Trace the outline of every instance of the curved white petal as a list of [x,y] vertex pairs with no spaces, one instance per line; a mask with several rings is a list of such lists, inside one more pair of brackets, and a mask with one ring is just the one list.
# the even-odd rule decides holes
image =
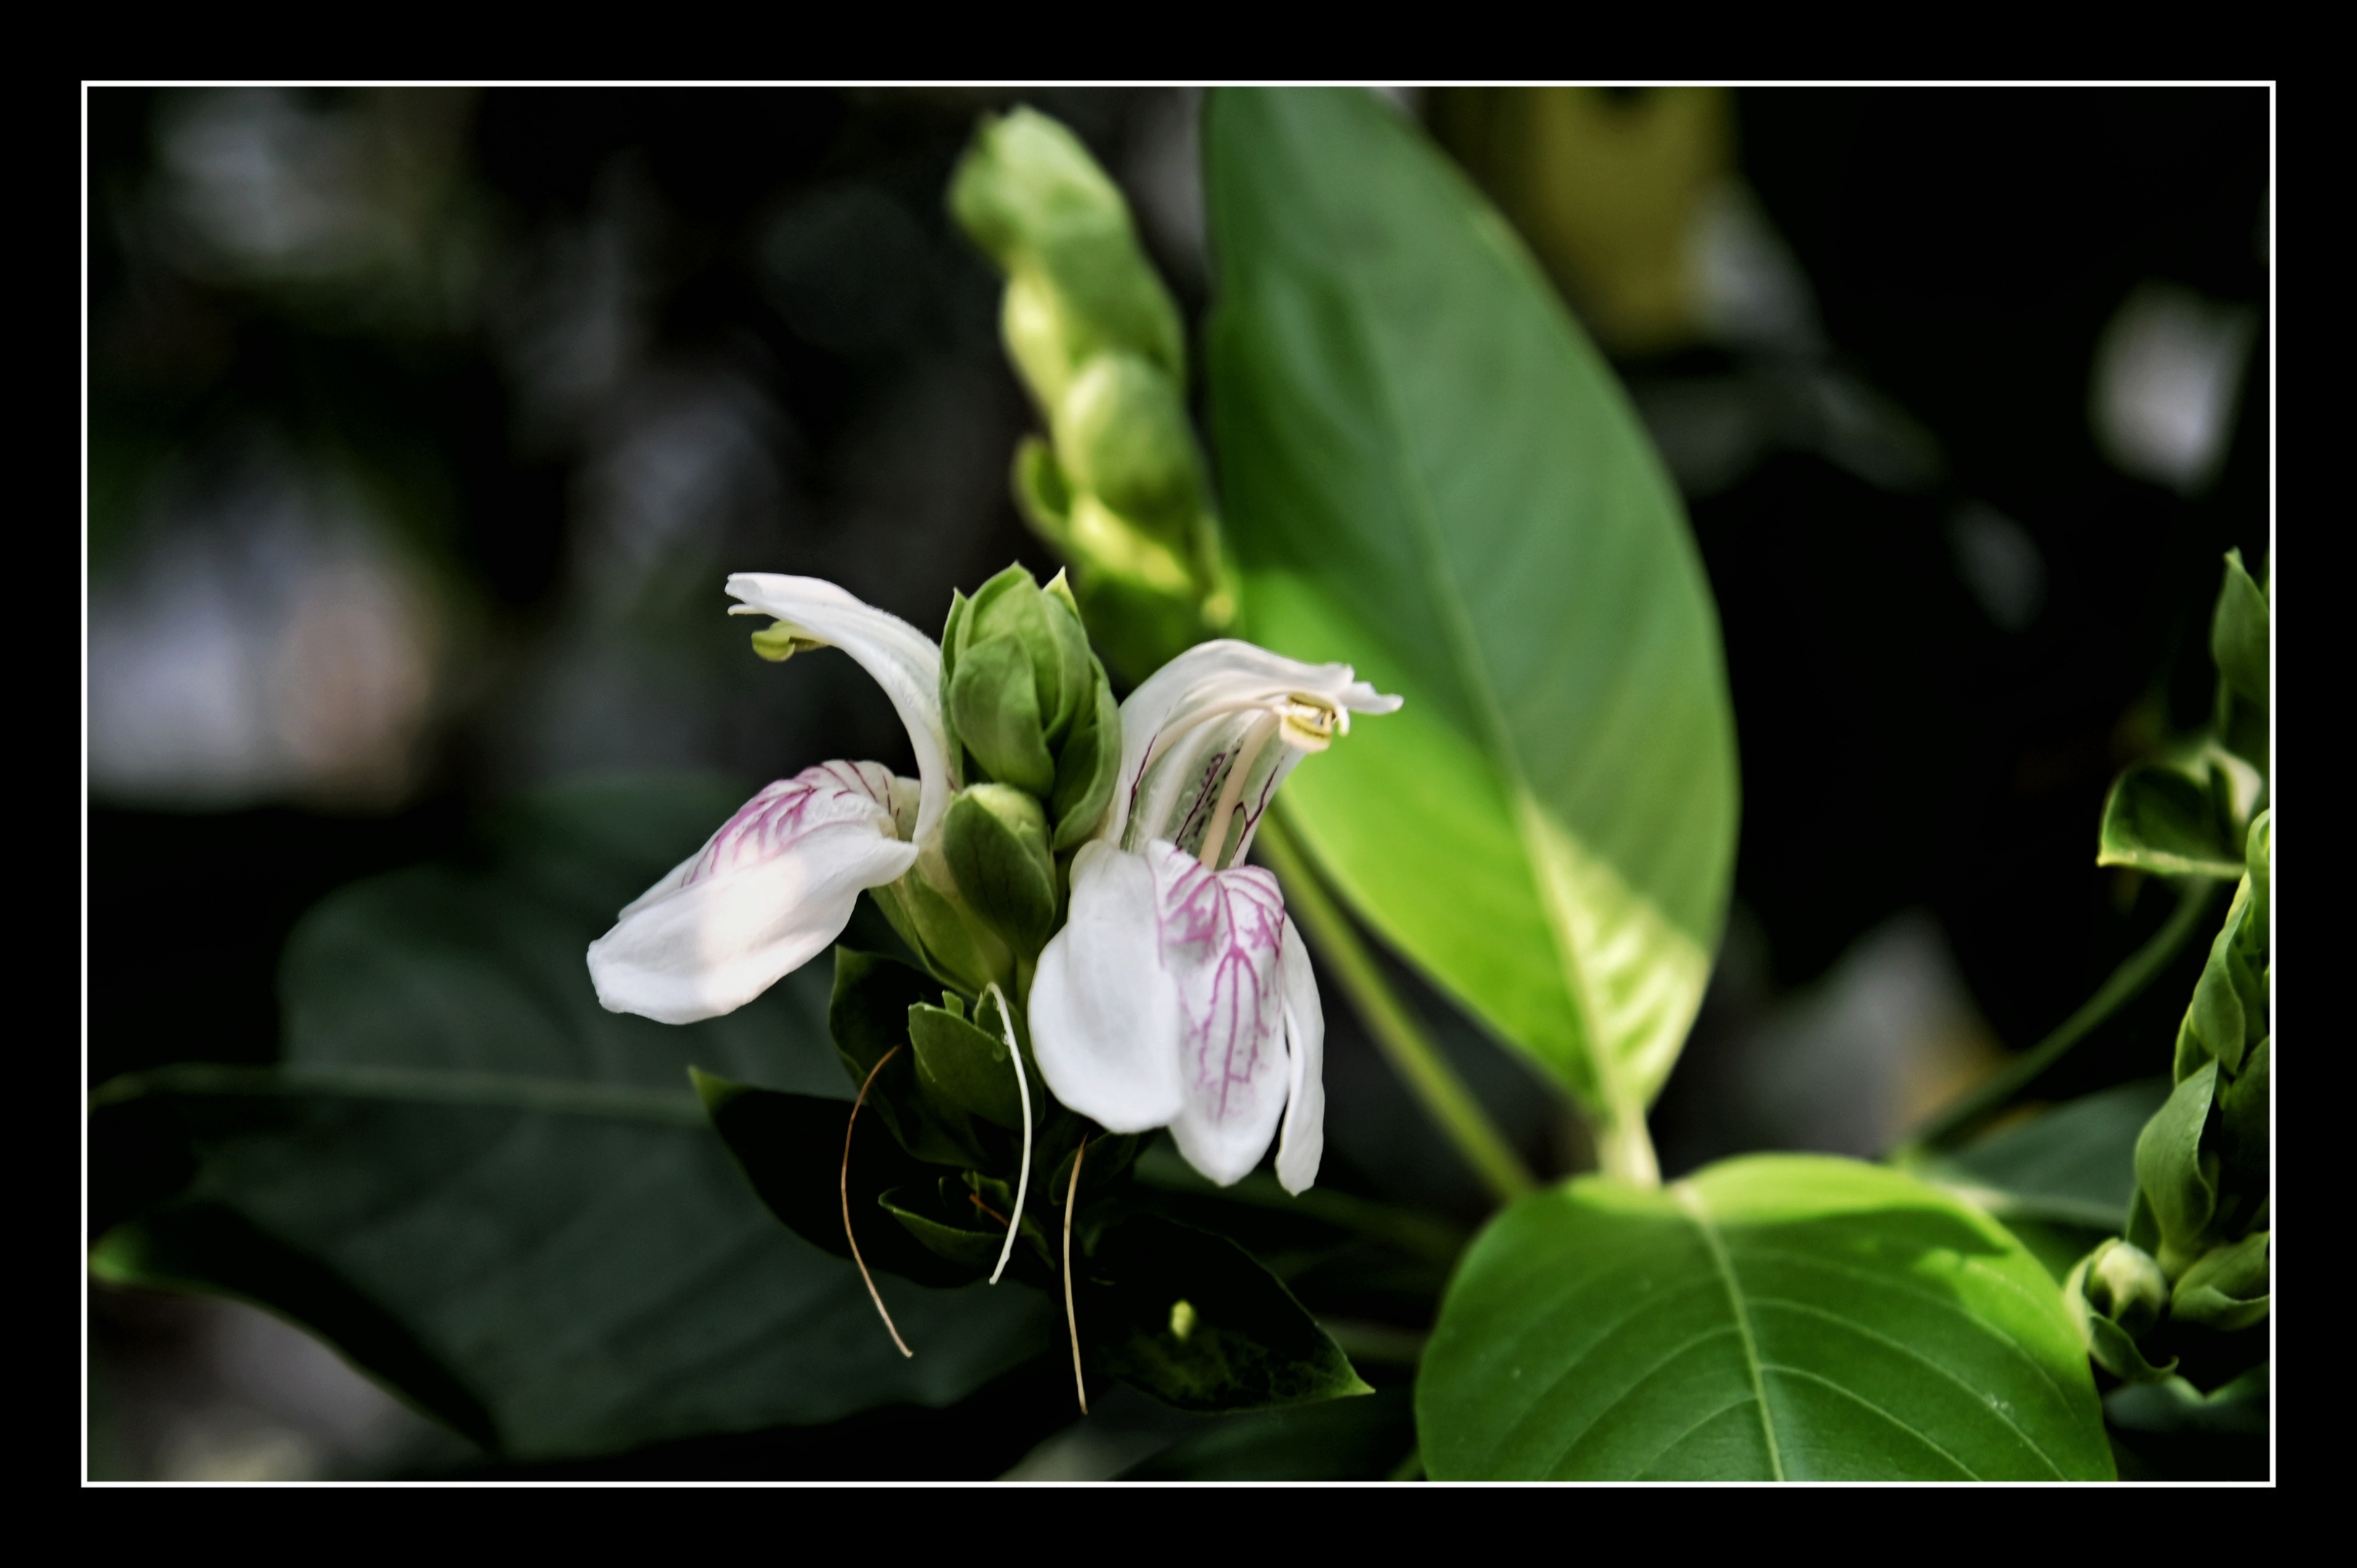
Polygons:
[[1295,924],[1287,918],[1281,945],[1282,993],[1287,1047],[1289,1086],[1275,1167],[1278,1178],[1287,1191],[1297,1195],[1313,1185],[1322,1157],[1324,1101],[1322,1083],[1323,1018],[1321,1003],[1308,952]]
[[622,911],[615,927],[588,949],[588,967],[601,1004],[609,1011],[635,1014],[670,1024],[689,1023],[732,1012],[826,948],[848,923],[860,890],[895,881],[913,864],[919,850],[895,834],[890,802],[896,779],[879,764],[834,762],[770,784],[748,802],[702,848]]
[[1177,983],[1182,1030],[1179,1051],[1185,1090],[1184,1106],[1170,1124],[1179,1150],[1198,1171],[1222,1186],[1235,1182],[1256,1165],[1277,1130],[1289,1090],[1281,955],[1286,923],[1275,879],[1266,871],[1245,866],[1215,873],[1168,843],[1156,842],[1145,852],[1152,865],[1158,906],[1161,963]]
[[920,793],[915,829],[916,842],[928,844],[946,811],[954,787],[950,769],[946,724],[940,707],[941,658],[934,640],[904,620],[867,605],[836,585],[815,578],[771,574],[739,574],[730,575],[726,590],[748,610],[769,615],[846,652],[879,684],[909,732],[919,768]]
[[[1305,664],[1239,639],[1215,639],[1187,650],[1138,686],[1122,705],[1123,760],[1112,810],[1100,834],[1111,842],[1175,835],[1178,825],[1171,821],[1204,761],[1232,741],[1221,719],[1252,717],[1280,711],[1296,699],[1314,699],[1346,717],[1350,712],[1388,713],[1401,706],[1402,698],[1378,693],[1346,664]],[[1140,793],[1150,767],[1157,774],[1150,800]],[[1141,818],[1139,833],[1126,833],[1134,812]]]
[[1155,874],[1146,858],[1094,841],[1082,846],[1072,865],[1070,919],[1041,953],[1028,1004],[1034,1051],[1041,1074],[1060,1101],[1117,1133],[1135,1133],[1169,1123],[1181,1109],[1178,997],[1160,959]]

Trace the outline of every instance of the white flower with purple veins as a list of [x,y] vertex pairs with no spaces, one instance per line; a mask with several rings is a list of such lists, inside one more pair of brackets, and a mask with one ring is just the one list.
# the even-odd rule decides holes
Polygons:
[[1304,755],[1324,749],[1353,712],[1386,714],[1401,706],[1340,665],[1308,666],[1240,641],[1220,640],[1192,648],[1145,682],[1122,706],[1123,757],[1112,808],[1095,839],[1081,847],[1071,866],[1069,921],[1042,950],[1028,1004],[1036,1059],[1057,1100],[1117,1133],[1168,1126],[1186,1159],[1222,1186],[1248,1174],[1283,1127],[1275,1171],[1288,1192],[1312,1184],[1322,1155],[1322,1012],[1306,950],[1269,873],[1240,864],[1279,784]]
[[730,1013],[827,948],[848,924],[861,890],[893,884],[937,843],[952,788],[939,696],[941,661],[937,645],[918,629],[818,578],[738,573],[727,580],[735,614],[767,614],[781,623],[757,638],[779,658],[795,649],[834,646],[850,655],[884,689],[909,731],[921,777],[912,782],[873,762],[829,762],[764,788],[693,855],[619,913],[617,925],[588,950],[588,965],[600,1002],[606,1008],[680,1025]]

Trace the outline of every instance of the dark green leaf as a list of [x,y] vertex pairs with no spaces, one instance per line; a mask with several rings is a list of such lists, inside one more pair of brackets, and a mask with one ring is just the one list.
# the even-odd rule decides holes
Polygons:
[[1415,1449],[1410,1391],[1402,1388],[1380,1391],[1367,1398],[1340,1400],[1305,1407],[1228,1418],[1130,1469],[1123,1480],[1205,1481],[1274,1480],[1382,1480],[1394,1477]]
[[2205,784],[2174,767],[2145,763],[2126,770],[2115,782],[2106,800],[2099,834],[2098,865],[2128,866],[2160,875],[2194,875],[2227,879],[2241,876],[2244,866],[2223,811]]
[[2206,1396],[2183,1378],[2174,1378],[2115,1391],[2104,1399],[2105,1413],[2115,1424],[2131,1433],[2199,1433],[2247,1434],[2263,1434],[2266,1431],[2270,1380],[2268,1367],[2262,1363]]
[[1620,387],[1502,220],[1422,134],[1365,91],[1222,91],[1211,104],[1205,151],[1221,297],[1210,335],[1211,399],[1232,542],[1243,574],[1246,636],[1294,658],[1350,662],[1405,708],[1361,725],[1287,785],[1288,820],[1363,916],[1489,1026],[1545,1065],[1609,1120],[1627,1123],[1664,1081],[1699,1002],[1726,906],[1738,810],[1734,742],[1716,614],[1679,500]]
[[1994,1220],[1931,1187],[1889,1169],[1817,1156],[1762,1155],[1729,1161],[1658,1191],[1587,1176],[1517,1202],[1474,1242],[1448,1292],[1418,1380],[1417,1412],[1425,1461],[1435,1478],[2109,1478],[2113,1469],[2083,1347],[2046,1271]]
[[819,1422],[893,1402],[947,1403],[1049,1344],[1044,1302],[1024,1291],[929,1292],[888,1277],[878,1281],[918,1358],[898,1355],[852,1267],[799,1240],[764,1211],[706,1122],[685,1075],[694,1061],[748,1083],[848,1101],[823,1033],[824,970],[806,969],[730,1016],[677,1029],[599,1008],[582,956],[619,908],[684,856],[743,800],[741,787],[703,784],[578,787],[543,796],[509,817],[499,863],[483,874],[429,868],[358,884],[324,902],[298,926],[285,963],[285,1060],[279,1069],[178,1068],[104,1087],[94,1099],[100,1122],[141,1104],[178,1125],[197,1174],[186,1194],[104,1237],[92,1262],[111,1277],[239,1293],[303,1322],[419,1403],[514,1455],[585,1455],[710,1432]]
[[[1025,1124],[1022,1094],[1005,1039],[943,1008],[920,1004],[909,1009],[906,1026],[916,1055],[919,1081],[935,1101],[967,1115],[979,1116],[1003,1128],[1018,1129]],[[1047,1108],[1035,1069],[1029,1069],[1034,1117],[1044,1118]]]
[[910,1009],[940,994],[933,983],[920,972],[891,960],[838,946],[827,1021],[843,1067],[854,1086],[867,1084],[868,1104],[902,1146],[920,1160],[962,1166],[976,1157],[962,1128],[944,1120],[924,1098],[909,1037],[908,1021]]
[[2147,1120],[2167,1101],[2171,1086],[2165,1078],[2123,1085],[2053,1107],[2030,1121],[1978,1142],[1943,1161],[1927,1162],[1916,1173],[1954,1187],[2001,1219],[2039,1219],[2088,1227],[2111,1235],[2123,1232],[2136,1186],[2134,1154],[2136,1139]]
[[1277,1280],[1232,1240],[1159,1217],[1142,1214],[1103,1233],[1085,1261],[1075,1258],[1076,1306],[1082,1339],[1093,1366],[1180,1410],[1206,1412],[1240,1412],[1308,1403],[1369,1391],[1341,1351]]
[[[749,1088],[698,1071],[694,1081],[711,1121],[754,1190],[773,1215],[803,1240],[842,1259],[852,1255],[845,1232],[845,1194],[850,1194],[851,1221],[857,1230],[861,1256],[871,1269],[888,1271],[923,1284],[946,1287],[970,1283],[974,1273],[944,1262],[877,1210],[880,1196],[892,1188],[934,1182],[940,1171],[908,1154],[880,1124],[863,1113],[855,1130],[846,1128],[851,1107],[839,1101]],[[847,1176],[843,1165],[846,1131],[853,1131]]]
[[2262,1230],[2233,1243],[2214,1248],[2193,1264],[2178,1282],[2170,1301],[2170,1317],[2228,1331],[2243,1329],[2264,1320],[2269,1308],[2269,1234]]

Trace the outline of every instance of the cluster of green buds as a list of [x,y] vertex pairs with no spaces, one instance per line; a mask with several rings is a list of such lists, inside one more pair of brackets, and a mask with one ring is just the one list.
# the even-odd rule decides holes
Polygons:
[[1001,324],[1006,344],[1052,437],[1025,439],[1015,458],[1016,498],[1033,528],[1075,567],[1079,596],[1116,668],[1135,682],[1182,649],[1226,628],[1235,613],[1202,462],[1186,411],[1186,348],[1177,306],[1141,250],[1128,209],[1118,189],[1066,127],[1031,110],[984,121],[954,174],[949,201],[957,221],[1006,276]]
[[875,892],[888,916],[930,968],[979,996],[996,981],[1017,997],[1026,995],[1040,950],[1061,923],[1072,854],[1098,829],[1109,804],[1121,759],[1121,721],[1106,673],[1092,651],[1072,592],[1061,573],[1043,587],[1023,566],[1011,565],[984,584],[971,598],[954,593],[941,647],[940,709],[947,730],[949,775],[957,787],[943,822],[933,875],[912,875]]
[[2133,774],[2115,787],[2104,824],[2106,859],[2168,872],[2195,854],[2202,875],[2217,875],[2220,853],[2209,841],[2241,827],[2237,888],[2177,1033],[2171,1096],[2143,1129],[2134,1152],[2136,1183],[2126,1237],[2107,1240],[2074,1268],[2065,1289],[2094,1361],[2128,1384],[2169,1381],[2203,1336],[2239,1331],[2260,1324],[2269,1313],[2269,1145],[2271,811],[2266,808],[2268,600],[2232,555],[2212,627],[2212,653],[2220,671],[2215,729],[2201,744],[2211,757],[2242,764],[2254,777],[2238,780],[2224,763],[2214,763],[2207,781],[2190,779],[2189,809],[2172,811],[2148,779],[2141,800],[2129,799]]

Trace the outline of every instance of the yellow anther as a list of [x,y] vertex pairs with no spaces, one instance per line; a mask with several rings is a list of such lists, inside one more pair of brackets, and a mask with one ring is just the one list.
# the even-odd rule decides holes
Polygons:
[[1282,728],[1287,742],[1298,749],[1308,752],[1323,751],[1329,745],[1337,728],[1337,711],[1322,702],[1296,694],[1282,712]]

